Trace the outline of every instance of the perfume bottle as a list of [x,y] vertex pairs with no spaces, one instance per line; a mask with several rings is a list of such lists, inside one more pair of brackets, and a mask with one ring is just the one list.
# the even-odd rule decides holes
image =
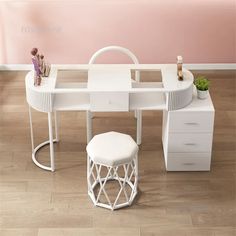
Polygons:
[[178,80],[181,81],[183,80],[183,73],[182,68],[183,60],[182,56],[177,56],[177,72]]

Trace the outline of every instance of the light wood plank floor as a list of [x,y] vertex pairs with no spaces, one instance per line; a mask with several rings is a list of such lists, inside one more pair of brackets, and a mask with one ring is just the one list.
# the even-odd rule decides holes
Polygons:
[[[211,94],[216,111],[212,163],[212,170],[208,172],[165,172],[161,142],[161,124],[162,116],[161,112],[145,112],[143,120],[143,143],[140,148],[139,157],[139,172],[140,178],[138,199],[131,207],[113,212],[100,208],[94,208],[87,195],[86,174],[86,143],[85,114],[81,112],[61,112],[60,117],[60,142],[56,147],[56,163],[57,171],[53,173],[44,171],[35,166],[31,160],[30,134],[27,109],[28,109],[25,99],[24,78],[26,72],[0,72],[0,236],[49,236],[106,235],[121,236],[125,235],[140,236],[166,236],[177,235],[185,236],[189,235],[212,236],[236,235],[236,93],[236,71],[195,71],[194,74],[206,74],[211,81]],[[131,113],[124,113],[110,114],[103,113],[94,115],[94,134],[112,130],[128,133],[135,138],[135,121]],[[34,112],[33,116],[36,135],[36,143],[45,140],[47,136],[47,115]],[[47,163],[48,157],[48,147],[40,152],[40,161]],[[147,72],[141,76],[143,80],[151,79],[155,81],[159,78]],[[65,80],[69,75],[62,73],[60,78]],[[77,78],[77,73],[71,73],[70,79]]]

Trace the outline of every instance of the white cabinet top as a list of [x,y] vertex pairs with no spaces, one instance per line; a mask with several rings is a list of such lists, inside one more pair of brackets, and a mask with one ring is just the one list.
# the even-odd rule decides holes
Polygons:
[[200,99],[197,97],[197,93],[195,85],[193,88],[193,98],[191,103],[185,107],[181,109],[173,111],[174,112],[181,112],[198,111],[215,111],[210,94],[210,92],[208,95],[206,99]]

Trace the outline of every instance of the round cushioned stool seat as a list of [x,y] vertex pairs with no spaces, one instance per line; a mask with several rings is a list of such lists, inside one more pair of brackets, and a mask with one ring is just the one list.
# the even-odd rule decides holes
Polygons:
[[94,136],[87,146],[87,152],[90,157],[93,161],[93,162],[101,164],[107,166],[115,166],[126,163],[130,162],[138,152],[138,147],[134,140],[133,140],[131,136],[124,134],[112,131]]

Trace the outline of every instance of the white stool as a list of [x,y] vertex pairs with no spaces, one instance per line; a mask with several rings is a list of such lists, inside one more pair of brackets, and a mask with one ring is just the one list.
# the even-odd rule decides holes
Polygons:
[[[88,194],[95,205],[113,210],[131,205],[137,193],[138,177],[138,147],[134,140],[128,135],[116,132],[108,132],[94,136],[87,146],[87,154],[88,152],[87,168]],[[119,190],[117,195],[115,194],[114,202],[111,200],[109,194],[106,189],[110,179],[119,184]],[[124,195],[124,200],[120,199],[122,195]],[[103,194],[105,199],[101,199]]]

